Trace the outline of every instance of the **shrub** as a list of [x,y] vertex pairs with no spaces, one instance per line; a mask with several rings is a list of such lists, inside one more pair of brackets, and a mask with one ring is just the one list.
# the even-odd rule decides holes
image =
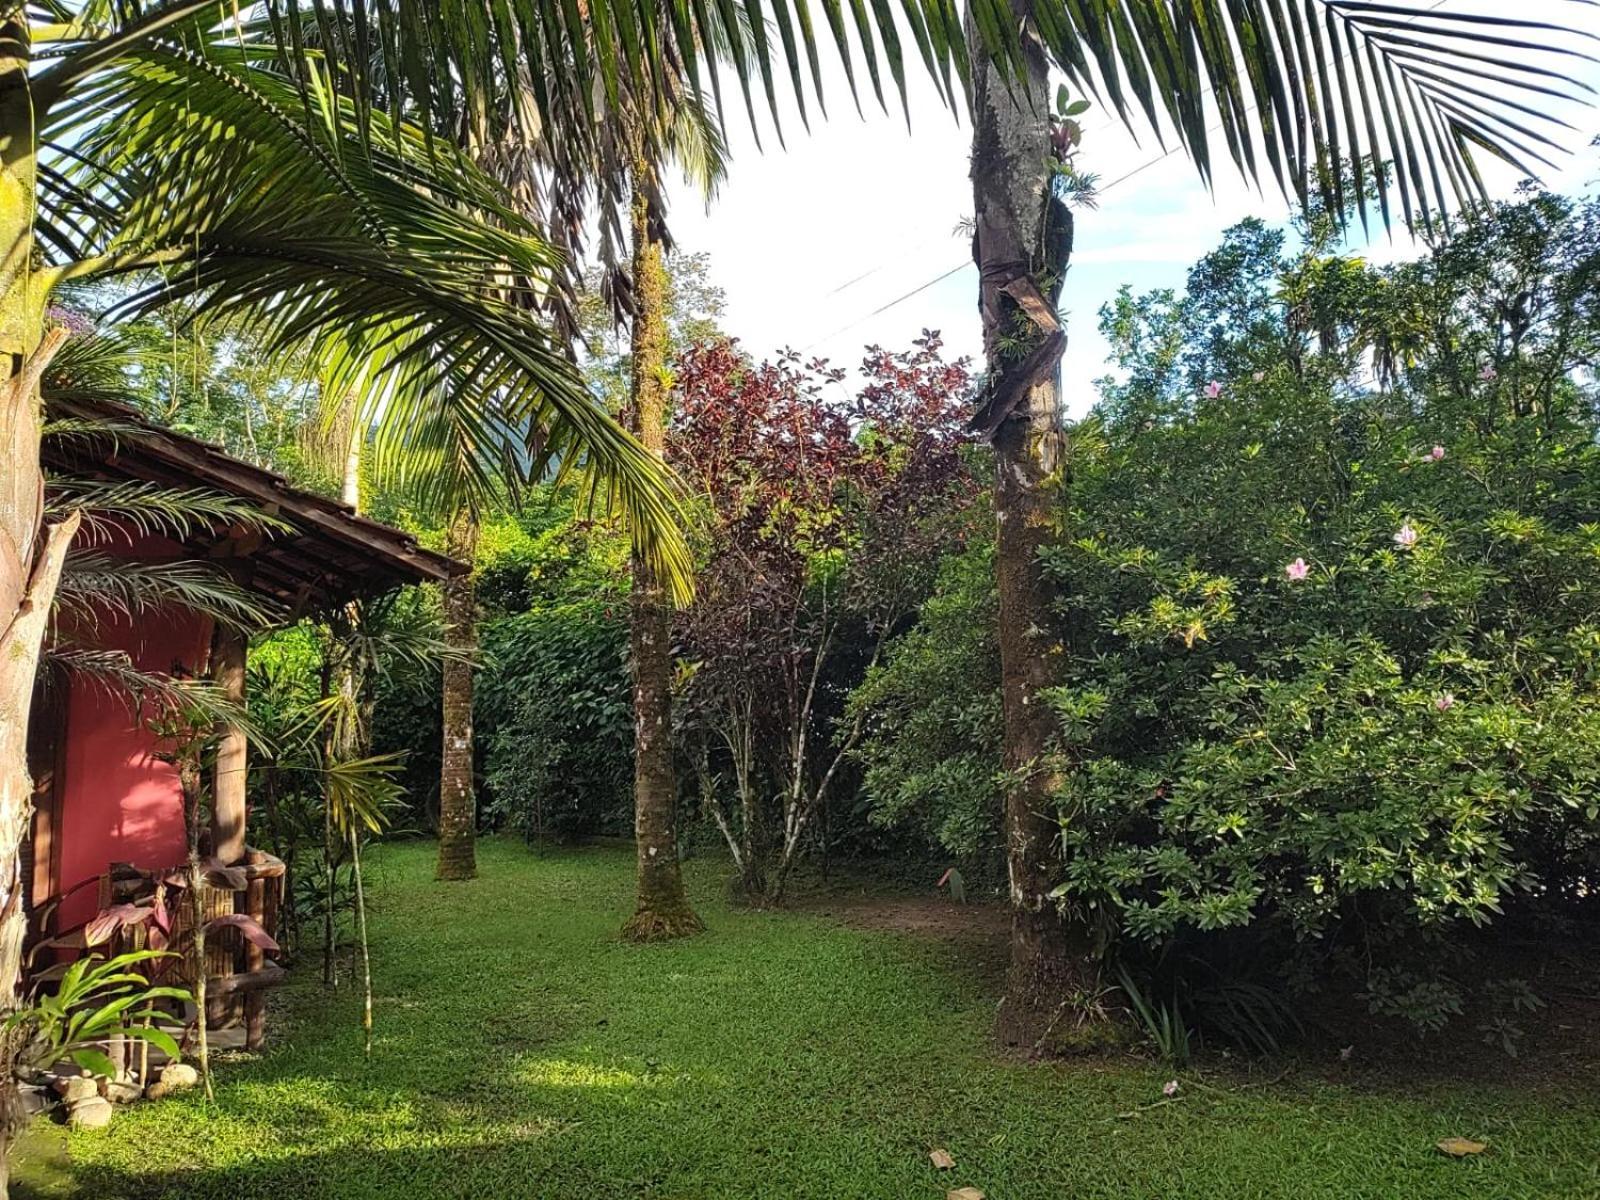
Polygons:
[[600,601],[567,603],[519,614],[488,625],[483,645],[491,667],[480,678],[478,701],[486,739],[488,798],[486,816],[529,837],[628,833],[632,824],[632,724],[625,607]]
[[[1103,383],[1101,405],[1072,429],[1063,473],[1060,536],[1044,554],[1069,659],[1062,685],[1049,696],[1060,720],[1062,864],[1057,898],[1094,923],[1107,950],[1136,966],[1154,996],[1212,996],[1219,963],[1248,963],[1253,1008],[1266,988],[1351,967],[1372,1010],[1431,1028],[1462,1008],[1459,931],[1489,924],[1514,904],[1576,904],[1590,897],[1600,858],[1600,436],[1591,363],[1600,337],[1600,206],[1536,195],[1477,215],[1416,263],[1379,270],[1332,251],[1316,221],[1301,228],[1302,250],[1288,257],[1282,235],[1248,222],[1193,271],[1186,294],[1123,295],[1103,315],[1122,377]],[[961,662],[974,646],[961,627],[983,619],[975,595],[948,609],[932,604],[857,700],[875,707],[867,782],[882,820],[998,810],[936,780],[976,781],[999,766],[998,746],[918,720],[908,702],[921,689],[941,713],[966,713],[993,694],[989,675],[936,663],[934,645]],[[1509,1041],[1503,1020],[1485,1036]]]

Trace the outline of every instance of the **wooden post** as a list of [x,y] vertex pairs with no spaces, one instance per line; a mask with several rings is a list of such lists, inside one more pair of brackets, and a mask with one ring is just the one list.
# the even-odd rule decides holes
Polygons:
[[[243,730],[232,726],[224,726],[218,739],[214,779],[211,824],[213,852],[224,865],[232,865],[244,859],[246,847],[247,738]],[[214,635],[211,674],[228,699],[242,706],[245,702],[247,636],[241,630],[219,625]]]
[[[261,1048],[264,1039],[265,989],[257,988],[248,992],[243,1000],[246,1030],[246,1048],[253,1051]],[[268,880],[252,872],[247,888],[246,899],[248,915],[264,929],[268,929],[267,896]],[[262,971],[265,964],[265,951],[249,939],[244,939],[246,974]],[[260,866],[267,861],[268,856],[257,850],[250,850],[247,861],[251,866]]]
[[[237,943],[242,940],[236,930],[224,928],[205,937],[205,968],[209,982],[214,983],[231,978],[237,971]],[[237,912],[236,893],[223,887],[206,886],[202,887],[202,907],[205,922]],[[208,1020],[213,1031],[234,1023],[239,1017],[237,1002],[219,989],[215,989],[208,1003]]]

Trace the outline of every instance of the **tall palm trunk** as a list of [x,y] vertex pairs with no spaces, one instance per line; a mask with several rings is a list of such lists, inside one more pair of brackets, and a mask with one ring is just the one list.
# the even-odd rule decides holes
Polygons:
[[[322,815],[323,860],[322,983],[327,988],[337,987],[338,975],[337,967],[336,874],[338,851],[334,828],[333,809],[325,794]],[[320,698],[325,705],[333,695],[333,672],[337,641],[332,631],[327,629],[320,678]],[[322,754],[324,764],[332,761],[335,753],[335,724],[329,721],[322,734]]]
[[[352,817],[348,822],[348,836],[354,894],[356,935],[362,969],[364,1054],[370,1060],[373,1046],[373,987],[360,848],[361,834],[360,824]],[[366,682],[358,676],[354,650],[345,654],[342,686],[348,698],[355,745],[340,748],[350,757],[365,757],[370,751],[370,722],[366,716]],[[356,512],[360,512],[362,455],[365,439],[358,406],[352,402],[350,406],[341,495],[343,502]],[[362,615],[358,604],[352,602],[348,610],[353,643],[358,632]]]
[[[443,734],[440,782],[437,877],[442,880],[466,880],[476,877],[475,843],[476,815],[473,761],[473,660],[477,644],[475,585],[471,572],[448,580],[444,584],[444,638],[448,651],[443,666]],[[452,557],[471,565],[479,536],[476,518],[464,508],[452,518],[446,550]]]
[[[63,559],[77,525],[76,517],[47,526],[42,523],[42,478],[39,462],[40,412],[38,377],[63,338],[57,334],[42,339],[44,290],[32,271],[32,226],[36,180],[36,134],[27,77],[30,53],[27,22],[20,5],[8,5],[0,26],[0,376],[0,614],[0,1021],[17,1006],[25,928],[19,851],[29,828],[32,788],[26,765],[26,739],[38,661]],[[19,1030],[0,1034],[0,1198],[7,1194],[7,1150],[22,1117],[11,1068],[27,1034]]]
[[[624,937],[640,941],[674,938],[702,931],[703,924],[690,905],[684,887],[677,850],[675,825],[677,781],[673,758],[671,708],[673,675],[670,604],[648,564],[636,553],[632,563],[630,639],[634,699],[637,872],[637,910],[623,928]],[[665,450],[667,329],[666,324],[667,283],[662,243],[650,209],[649,188],[653,169],[643,154],[635,154],[632,205],[633,269],[635,295],[632,334],[631,406],[635,432],[647,450],[661,458]]]
[[[1050,757],[1055,723],[1039,692],[1059,681],[1065,650],[1051,634],[1050,591],[1037,555],[1053,524],[1050,482],[1061,453],[1057,367],[1064,339],[1044,295],[1065,268],[1071,218],[1050,193],[1049,83],[1046,56],[1031,35],[1029,0],[1013,0],[1012,10],[1026,43],[1027,80],[1008,82],[989,65],[974,28],[967,32],[974,54],[973,180],[975,211],[974,256],[980,271],[980,303],[990,387],[988,405],[976,423],[991,437],[995,455],[995,507],[1006,787],[1004,829],[1013,924],[1006,994],[998,1016],[998,1032],[1008,1043],[1034,1046],[1058,1021],[1081,963],[1074,961],[1069,930],[1049,893],[1056,882],[1054,792],[1059,781]],[[1026,354],[1005,353],[1003,343],[1015,344],[1019,333],[1028,333]]]

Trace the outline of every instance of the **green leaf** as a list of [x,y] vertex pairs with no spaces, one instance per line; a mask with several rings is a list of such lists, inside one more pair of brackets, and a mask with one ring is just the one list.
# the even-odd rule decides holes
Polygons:
[[76,1065],[89,1074],[113,1080],[117,1075],[117,1066],[103,1051],[91,1048],[79,1048],[70,1052],[68,1056]]

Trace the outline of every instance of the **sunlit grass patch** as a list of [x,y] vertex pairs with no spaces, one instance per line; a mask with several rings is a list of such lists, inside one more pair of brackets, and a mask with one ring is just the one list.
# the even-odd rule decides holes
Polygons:
[[[358,999],[348,987],[329,997],[303,962],[261,1058],[224,1067],[213,1110],[195,1095],[121,1112],[109,1132],[73,1134],[69,1146],[81,1195],[129,1197],[326,1198],[547,1197],[564,1200],[839,1197],[843,1200],[939,1200],[951,1186],[977,1186],[994,1200],[1144,1200],[1148,1197],[1416,1200],[1600,1196],[1600,1097],[1469,1086],[1369,1094],[1297,1074],[1271,1085],[1195,1080],[1171,1103],[1153,1106],[1171,1073],[1138,1058],[1036,1066],[996,1058],[986,1036],[994,1000],[957,951],[889,934],[847,929],[815,915],[735,911],[726,906],[719,864],[690,863],[691,890],[711,929],[694,940],[635,948],[615,937],[632,904],[631,854],[608,850],[535,855],[513,842],[481,847],[482,878],[470,884],[435,885],[429,844],[389,846],[374,856],[378,1045],[370,1065],[362,1056]],[[1488,1141],[1491,1152],[1473,1161],[1444,1160],[1433,1143],[1452,1134]],[[937,1176],[925,1156],[934,1145],[950,1150],[957,1169]]]

